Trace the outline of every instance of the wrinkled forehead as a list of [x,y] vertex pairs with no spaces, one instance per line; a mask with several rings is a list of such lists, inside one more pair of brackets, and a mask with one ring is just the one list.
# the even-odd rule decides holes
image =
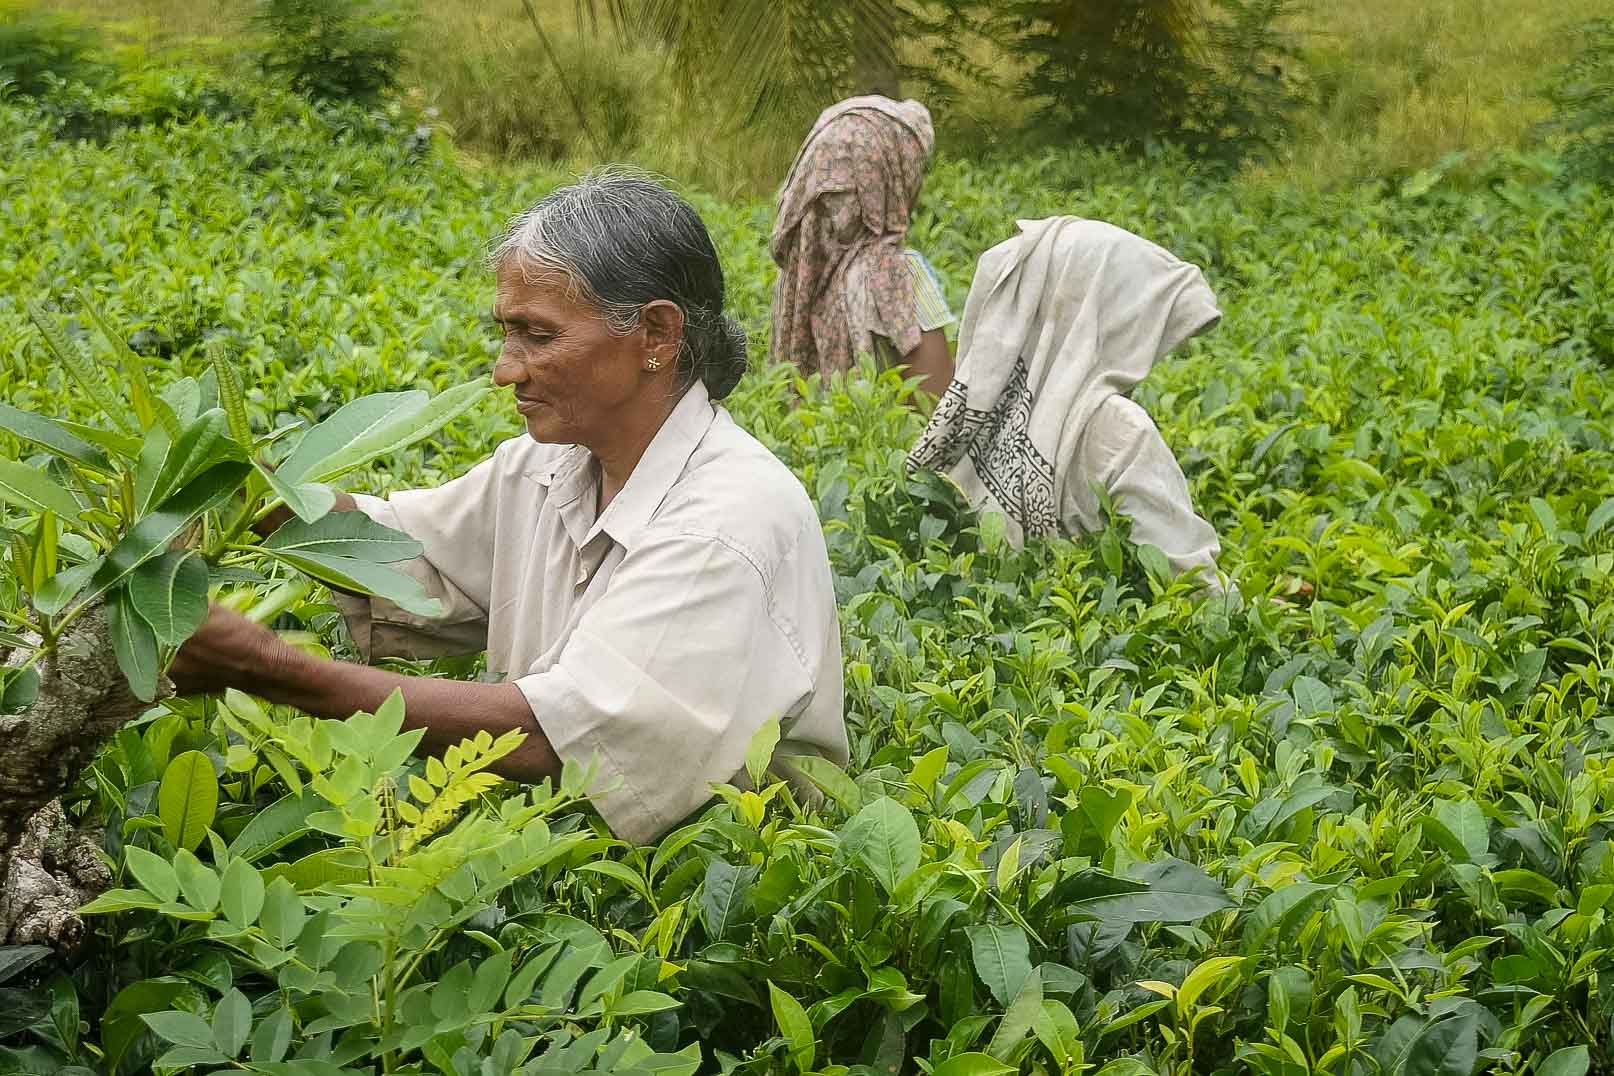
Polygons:
[[549,264],[525,254],[512,252],[502,257],[495,267],[494,315],[503,321],[527,313],[539,312],[551,318],[583,316],[598,317],[599,313],[585,297],[572,273],[562,267]]

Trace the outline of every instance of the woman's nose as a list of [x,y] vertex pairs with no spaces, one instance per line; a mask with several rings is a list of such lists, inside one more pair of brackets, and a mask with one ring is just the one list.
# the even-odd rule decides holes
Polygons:
[[516,357],[511,354],[510,349],[507,347],[502,349],[493,369],[492,380],[496,386],[505,386],[519,384],[526,380],[525,365]]

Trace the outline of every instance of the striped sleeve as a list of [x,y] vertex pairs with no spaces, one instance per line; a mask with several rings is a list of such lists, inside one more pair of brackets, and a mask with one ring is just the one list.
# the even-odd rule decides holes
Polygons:
[[904,250],[905,262],[912,280],[915,298],[916,313],[921,330],[928,331],[941,328],[954,323],[956,319],[948,304],[939,279],[927,259],[915,249]]

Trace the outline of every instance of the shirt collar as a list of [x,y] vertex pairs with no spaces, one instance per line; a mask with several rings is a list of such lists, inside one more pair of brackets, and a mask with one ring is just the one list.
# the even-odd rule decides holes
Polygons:
[[526,472],[529,478],[546,487],[570,539],[581,549],[603,531],[624,548],[630,549],[683,471],[689,459],[715,419],[715,410],[705,385],[697,380],[684,394],[650,442],[625,485],[605,511],[591,521],[597,496],[597,472],[592,454],[582,446],[573,445],[556,457],[551,465]]
[[639,534],[651,520],[682,473],[689,459],[715,420],[715,409],[704,384],[697,380],[686,391],[647,447],[623,488],[595,522],[584,543],[603,530],[617,543],[631,550]]

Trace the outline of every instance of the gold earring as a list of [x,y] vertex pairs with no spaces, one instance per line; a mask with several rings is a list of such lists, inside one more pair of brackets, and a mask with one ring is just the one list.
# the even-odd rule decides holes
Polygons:
[[647,360],[646,365],[649,370],[654,371],[659,370],[662,364],[658,356],[651,354]]

